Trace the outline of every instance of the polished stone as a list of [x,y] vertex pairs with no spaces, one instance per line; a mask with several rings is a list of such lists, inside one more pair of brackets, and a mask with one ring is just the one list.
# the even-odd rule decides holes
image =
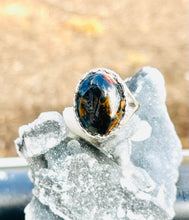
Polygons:
[[76,107],[76,114],[82,127],[88,132],[92,135],[108,135],[111,131],[113,129],[118,126],[125,113],[126,99],[124,93],[124,89],[122,85],[118,81],[115,75],[111,74],[107,72],[90,72],[80,83],[75,97]]

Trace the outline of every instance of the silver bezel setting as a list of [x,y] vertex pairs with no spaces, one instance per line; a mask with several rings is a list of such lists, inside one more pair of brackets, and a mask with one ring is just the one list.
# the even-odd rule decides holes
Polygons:
[[[76,87],[76,88],[73,101],[74,110],[75,118],[79,125],[82,131],[89,137],[95,140],[102,140],[102,141],[108,137],[110,137],[114,135],[118,130],[128,122],[133,115],[139,108],[140,104],[139,103],[134,97],[127,86],[126,85],[126,84],[121,78],[118,74],[113,71],[109,69],[103,68],[94,68],[96,69],[91,69],[90,71],[85,73],[79,81]],[[103,136],[99,134],[95,135],[93,135],[85,130],[81,124],[76,111],[76,94],[78,93],[81,82],[85,79],[88,74],[93,73],[95,72],[112,74],[112,75],[116,80],[119,84],[120,83],[123,89],[123,93],[126,100],[125,113],[118,126],[112,129],[108,135],[103,135]]]

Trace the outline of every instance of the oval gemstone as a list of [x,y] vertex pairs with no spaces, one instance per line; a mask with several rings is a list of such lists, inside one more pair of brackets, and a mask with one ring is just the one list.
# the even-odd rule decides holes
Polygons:
[[79,83],[78,89],[75,96],[75,108],[76,114],[79,120],[80,125],[89,133],[94,136],[97,135],[103,136],[104,135],[108,135],[112,130],[118,126],[125,113],[126,101],[124,93],[124,89],[122,84],[117,81],[117,76],[111,73],[103,72],[91,72],[86,75],[84,79]]

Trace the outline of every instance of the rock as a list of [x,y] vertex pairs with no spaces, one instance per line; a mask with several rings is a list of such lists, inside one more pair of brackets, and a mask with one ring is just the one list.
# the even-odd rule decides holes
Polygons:
[[145,67],[134,76],[125,82],[134,96],[140,102],[140,108],[134,115],[126,125],[121,128],[114,135],[104,139],[99,142],[87,136],[81,131],[73,114],[73,108],[68,108],[63,111],[64,118],[56,112],[44,113],[34,122],[26,126],[21,127],[20,137],[15,141],[18,153],[26,158],[30,166],[30,176],[35,186],[33,191],[34,197],[32,201],[25,209],[27,220],[32,219],[75,219],[99,219],[124,219],[128,220],[139,219],[139,220],[146,219],[172,219],[174,216],[173,204],[175,200],[176,190],[175,184],[178,177],[178,167],[181,161],[181,144],[170,119],[165,104],[166,94],[163,77],[159,71],[153,68]]
[[33,122],[27,125],[21,126],[19,129],[19,137],[15,141],[16,148],[18,153],[22,155],[26,158],[30,157],[34,157],[43,154],[56,145],[58,145],[66,136],[66,130],[67,130],[62,116],[57,112],[47,112],[45,113],[41,113],[39,117]]

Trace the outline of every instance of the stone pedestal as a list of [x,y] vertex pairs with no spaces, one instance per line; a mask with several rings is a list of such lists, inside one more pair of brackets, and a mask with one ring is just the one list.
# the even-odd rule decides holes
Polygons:
[[[134,76],[125,81],[127,85],[134,96],[140,103],[140,108],[125,126],[120,129],[115,135],[100,142],[96,143],[74,130],[74,119],[73,122],[73,129],[64,122],[67,121],[72,122],[73,116],[73,108],[68,108],[64,110],[64,117],[56,112],[52,112],[42,113],[35,121],[30,124],[23,126],[19,129],[19,137],[15,141],[17,150],[20,155],[26,158],[30,166],[30,177],[35,186],[33,192],[33,198],[30,204],[25,208],[26,219],[45,220],[60,219],[89,220],[111,219],[140,220],[144,219],[155,220],[172,219],[174,215],[173,205],[175,200],[176,190],[175,184],[178,177],[178,167],[181,161],[181,144],[173,125],[169,117],[165,103],[166,95],[163,77],[159,71],[153,68],[145,67]],[[66,117],[70,117],[68,121]]]

